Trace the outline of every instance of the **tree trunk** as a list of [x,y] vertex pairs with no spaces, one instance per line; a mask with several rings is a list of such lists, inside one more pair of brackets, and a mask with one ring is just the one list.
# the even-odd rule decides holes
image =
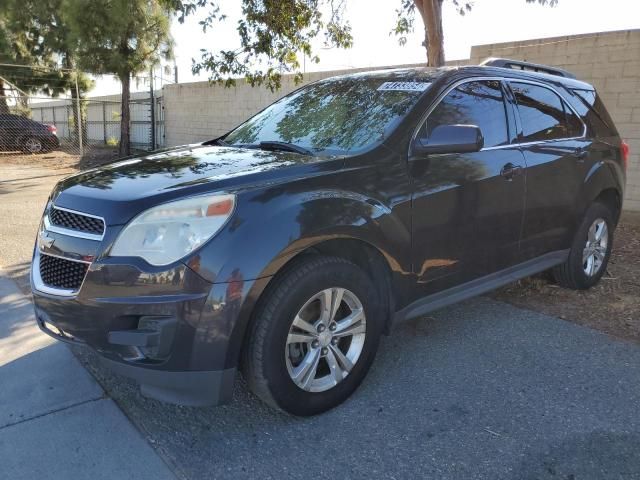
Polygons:
[[4,88],[4,82],[1,77],[0,80],[0,114],[7,114],[9,113],[9,109]]
[[424,44],[427,51],[427,65],[433,67],[439,67],[444,66],[445,62],[444,49],[444,41],[442,21],[442,4],[443,0],[414,0],[416,6],[422,17],[425,29],[425,39]]
[[122,84],[121,105],[121,126],[120,133],[119,156],[127,156],[131,154],[130,145],[130,104],[129,106],[130,98],[130,74],[127,72],[126,74],[121,76],[120,79]]

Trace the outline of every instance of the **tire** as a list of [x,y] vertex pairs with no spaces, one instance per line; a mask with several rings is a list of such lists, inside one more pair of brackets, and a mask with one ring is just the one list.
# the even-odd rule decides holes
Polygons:
[[37,137],[31,136],[24,139],[21,144],[22,150],[27,153],[35,154],[44,153],[46,149],[42,140]]
[[[566,288],[581,290],[586,290],[597,284],[606,271],[613,244],[613,236],[615,225],[611,209],[602,203],[596,202],[589,207],[581,224],[576,233],[566,262],[554,268],[553,273],[558,284]],[[597,242],[592,242],[594,237],[590,238],[590,230],[594,226],[597,227],[591,231],[597,234],[599,222],[603,222],[606,227],[604,234],[606,238],[606,247],[602,247],[602,241],[596,249]],[[600,263],[589,263],[589,256],[585,262],[584,257],[589,246],[596,256],[601,258]]]
[[[344,259],[335,257],[309,256],[298,261],[284,272],[275,285],[259,303],[244,351],[242,366],[243,375],[250,389],[267,404],[294,415],[309,416],[321,413],[339,405],[353,393],[365,377],[375,357],[381,332],[382,320],[375,287],[370,278],[356,265]],[[328,299],[342,298],[334,318],[337,322],[326,322],[330,327],[322,326],[321,305],[333,303]],[[317,369],[305,375],[296,375],[318,354]],[[352,368],[343,368],[344,357],[353,360]],[[347,318],[358,319],[349,330],[343,327],[350,322]],[[291,341],[301,334],[307,340],[299,343]],[[364,315],[359,316],[358,301]],[[359,332],[348,336],[347,331]],[[305,330],[297,328],[304,323]],[[340,358],[336,349],[343,353]],[[299,322],[302,317],[306,322]],[[337,368],[331,369],[330,364]]]

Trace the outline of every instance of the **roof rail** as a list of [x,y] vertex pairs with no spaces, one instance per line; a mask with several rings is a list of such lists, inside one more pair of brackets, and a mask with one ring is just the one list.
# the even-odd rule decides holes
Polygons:
[[487,66],[520,70],[527,71],[531,71],[553,75],[572,79],[576,79],[575,75],[565,70],[558,68],[522,61],[499,58],[488,58],[480,64],[483,66]]

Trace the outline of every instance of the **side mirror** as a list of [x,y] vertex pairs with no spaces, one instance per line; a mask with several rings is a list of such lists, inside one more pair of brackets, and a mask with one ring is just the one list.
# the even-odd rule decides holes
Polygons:
[[480,151],[484,145],[484,139],[481,131],[479,127],[474,125],[443,125],[435,127],[429,137],[417,137],[412,146],[412,156],[419,156],[435,154],[470,153]]

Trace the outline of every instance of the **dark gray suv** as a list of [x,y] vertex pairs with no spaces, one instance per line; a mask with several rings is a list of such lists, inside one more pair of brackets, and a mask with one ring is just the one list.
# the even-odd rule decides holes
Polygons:
[[140,381],[144,395],[181,404],[204,405],[229,401],[237,370],[241,370],[250,388],[267,403],[296,415],[313,415],[340,404],[357,388],[374,360],[380,336],[396,321],[417,316],[549,268],[563,287],[585,289],[595,284],[605,271],[622,205],[628,151],[593,87],[553,68],[496,59],[486,65],[447,69],[410,68],[353,74],[319,81],[284,97],[221,138],[128,159],[64,179],[55,188],[46,207],[35,248],[31,276],[37,322],[44,331],[59,339],[92,347],[113,370]]

